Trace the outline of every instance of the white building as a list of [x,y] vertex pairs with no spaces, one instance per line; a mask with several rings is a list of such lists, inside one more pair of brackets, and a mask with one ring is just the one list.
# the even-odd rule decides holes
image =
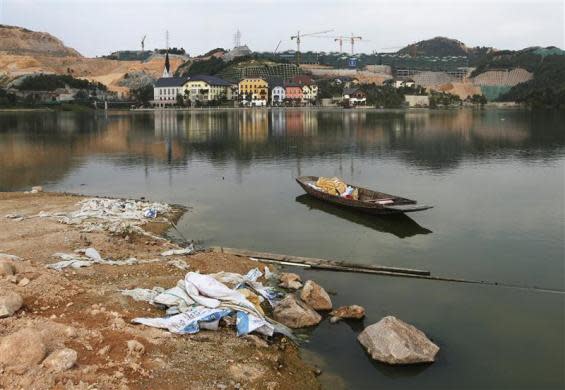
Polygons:
[[271,92],[271,104],[274,105],[278,104],[282,104],[285,98],[285,90],[283,85],[281,84],[277,84],[272,87]]
[[415,82],[413,80],[407,79],[409,80],[395,80],[394,82],[394,86],[395,88],[406,87],[413,87],[415,86]]
[[184,95],[192,101],[208,102],[216,100],[234,100],[236,96],[236,84],[232,82],[214,76],[204,75],[198,75],[186,79],[183,87]]
[[318,92],[318,86],[315,84],[307,84],[309,85],[304,85],[302,86],[303,96],[303,102],[315,102],[317,98]]
[[154,86],[154,98],[152,102],[154,107],[164,108],[168,106],[173,106],[177,104],[177,95],[183,95],[183,86],[187,79],[183,77],[172,77],[172,72],[170,68],[168,53],[166,55],[164,68],[163,70],[162,77],[157,80]]
[[176,77],[169,77],[165,78],[161,78],[157,80],[154,86],[154,95],[153,106],[163,108],[177,104],[177,95],[182,95],[184,92],[183,86],[186,82],[186,78]]
[[404,98],[409,107],[428,107],[429,105],[429,96],[425,95],[405,95]]

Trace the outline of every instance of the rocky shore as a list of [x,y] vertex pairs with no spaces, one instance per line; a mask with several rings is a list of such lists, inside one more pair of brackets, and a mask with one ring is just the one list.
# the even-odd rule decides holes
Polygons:
[[[314,369],[301,360],[298,347],[285,337],[277,336],[269,343],[255,335],[237,337],[233,329],[223,325],[216,331],[205,331],[192,335],[176,335],[164,330],[131,324],[133,317],[162,317],[163,311],[145,302],[138,302],[122,294],[119,290],[160,286],[174,286],[189,270],[208,274],[222,271],[243,274],[258,266],[257,262],[241,257],[226,254],[203,252],[190,255],[159,256],[163,251],[178,249],[177,245],[159,236],[171,226],[160,222],[146,224],[141,228],[149,234],[126,230],[109,231],[92,229],[88,233],[70,221],[62,223],[56,218],[44,218],[39,215],[55,215],[74,212],[83,198],[78,196],[38,192],[34,193],[0,193],[0,253],[7,254],[0,259],[0,311],[4,310],[0,319],[0,388],[122,389],[153,388],[230,389],[234,388],[271,389],[319,388]],[[56,253],[74,253],[85,246],[95,248],[104,259],[161,259],[149,262],[137,261],[122,265],[99,263],[83,268],[48,269],[45,265],[57,262]],[[317,301],[316,290],[309,288],[310,294]]]

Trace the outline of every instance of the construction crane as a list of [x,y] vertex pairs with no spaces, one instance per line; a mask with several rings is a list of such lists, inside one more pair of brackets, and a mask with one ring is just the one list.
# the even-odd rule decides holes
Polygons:
[[354,36],[352,32],[351,36],[339,36],[333,37],[335,42],[339,42],[339,53],[343,52],[343,42],[349,40],[349,41],[351,45],[351,55],[354,55],[354,49],[355,41],[364,39],[360,36]]
[[299,67],[300,63],[300,47],[301,39],[305,37],[312,36],[316,36],[322,34],[328,33],[334,31],[332,30],[325,30],[327,31],[314,32],[316,33],[301,34],[298,30],[297,35],[289,37],[293,40],[296,39],[297,46],[296,57],[296,62]]
[[274,51],[274,54],[276,54],[280,45],[282,42],[282,40],[280,40],[277,45]]
[[144,51],[144,45],[146,37],[146,35],[144,35],[141,41],[142,54]]

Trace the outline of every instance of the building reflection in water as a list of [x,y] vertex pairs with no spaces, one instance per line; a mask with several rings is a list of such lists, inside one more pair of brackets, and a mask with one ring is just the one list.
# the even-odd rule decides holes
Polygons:
[[376,112],[348,110],[246,109],[190,112],[159,111],[149,113],[109,112],[107,118],[99,114],[59,113],[3,113],[0,117],[0,180],[11,185],[2,188],[20,188],[25,185],[48,181],[56,181],[85,157],[105,158],[104,155],[112,155],[108,162],[118,164],[163,164],[183,166],[192,158],[226,163],[230,161],[248,165],[255,159],[272,159],[292,161],[297,173],[307,160],[323,158],[338,169],[355,171],[355,161],[366,158],[377,159],[384,155],[393,156],[409,165],[427,170],[454,169],[466,158],[493,158],[549,159],[559,155],[565,141],[560,130],[563,119],[562,115],[519,111],[483,110]]

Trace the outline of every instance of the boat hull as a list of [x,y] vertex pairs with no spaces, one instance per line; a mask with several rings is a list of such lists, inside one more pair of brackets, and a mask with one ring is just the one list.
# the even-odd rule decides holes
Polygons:
[[[308,183],[315,183],[319,177],[311,176],[303,176],[295,179],[304,190],[309,195],[337,206],[354,210],[364,213],[378,215],[382,215],[399,214],[424,210],[431,208],[431,206],[419,205],[413,200],[375,191],[359,187],[360,200],[349,199],[339,196],[329,194],[311,187]],[[395,202],[389,206],[369,202],[380,199],[391,199]]]

